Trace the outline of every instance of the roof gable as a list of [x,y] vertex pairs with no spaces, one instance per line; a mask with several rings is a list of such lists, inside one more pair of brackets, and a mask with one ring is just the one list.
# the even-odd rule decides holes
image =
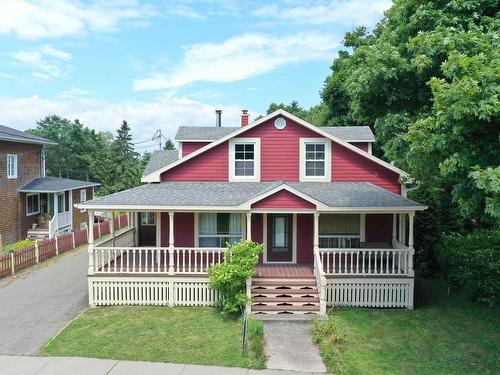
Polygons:
[[281,116],[285,117],[325,138],[329,139],[349,149],[354,152],[379,164],[403,176],[407,176],[407,173],[396,167],[370,154],[365,152],[357,147],[346,142],[317,127],[279,108],[278,110],[268,115],[261,118],[246,126],[239,128],[239,130],[233,132],[205,146],[150,174],[143,177],[141,182],[159,182],[161,179],[161,174],[207,151],[229,140],[230,139],[241,135],[277,116]]

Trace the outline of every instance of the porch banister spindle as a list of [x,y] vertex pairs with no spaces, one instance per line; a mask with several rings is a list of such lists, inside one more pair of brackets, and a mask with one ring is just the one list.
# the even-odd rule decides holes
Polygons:
[[173,275],[175,273],[174,266],[174,212],[170,211],[169,213],[168,211],[169,217],[169,269],[169,274]]
[[89,263],[88,274],[93,276],[94,272],[94,236],[93,229],[94,215],[94,211],[92,210],[88,210],[88,245]]

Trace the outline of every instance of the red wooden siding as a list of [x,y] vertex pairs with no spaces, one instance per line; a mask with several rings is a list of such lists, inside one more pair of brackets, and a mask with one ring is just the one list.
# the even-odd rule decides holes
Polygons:
[[[174,244],[176,247],[181,246],[190,247],[194,247],[194,213],[174,213]],[[161,212],[161,247],[169,247],[169,215],[165,212]]]
[[340,145],[332,143],[332,180],[335,182],[370,182],[380,187],[400,195],[400,183],[398,182],[399,176],[398,174]]
[[297,263],[313,263],[313,251],[314,219],[312,214],[297,214],[297,236],[296,240],[297,242]]
[[[252,214],[252,224],[251,229],[252,233],[251,236],[252,241],[259,243],[263,243],[263,214],[254,214],[256,213]],[[259,263],[263,263],[263,255],[262,253],[259,257]]]
[[182,157],[183,157],[201,148],[210,143],[211,142],[182,142]]
[[170,170],[163,173],[161,177],[162,181],[228,181],[228,143],[225,142],[189,160]]
[[277,180],[290,181],[299,181],[299,168],[300,138],[312,137],[317,138],[321,136],[287,118],[287,126],[281,130],[275,129],[273,118],[241,135],[241,137],[252,137],[261,138],[261,181],[273,181]]
[[315,205],[308,201],[302,198],[297,196],[286,190],[281,190],[253,204],[251,208],[299,208],[314,209]]
[[372,242],[384,243],[391,244],[392,240],[392,229],[393,221],[392,214],[366,214],[366,238],[365,240],[367,243]]
[[368,143],[366,142],[349,142],[349,143],[358,148],[366,152],[368,152]]
[[[250,130],[239,137],[243,138],[248,137],[261,139],[261,181],[298,181],[300,169],[300,138],[321,138],[318,134],[288,119],[286,128],[282,130],[275,129],[273,118]],[[369,182],[395,193],[400,194],[399,175],[376,163],[332,141],[332,181],[359,182]],[[228,141],[197,156],[162,174],[161,181],[228,181],[229,177],[228,168],[229,153]],[[197,147],[204,146],[203,142],[193,142],[191,143],[183,143],[183,155],[187,155]],[[369,145],[365,142],[352,143],[363,150],[367,150]]]

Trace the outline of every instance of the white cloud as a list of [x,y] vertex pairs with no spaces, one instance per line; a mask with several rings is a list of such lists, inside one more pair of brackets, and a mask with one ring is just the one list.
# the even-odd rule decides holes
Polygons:
[[37,0],[33,1],[19,0],[2,0],[0,4],[0,34],[15,33],[19,38],[28,39],[34,39],[84,34],[89,32],[102,31],[116,31],[120,22],[124,20],[143,20],[155,14],[154,10],[151,5],[141,4],[135,0],[115,0],[103,2],[95,1],[88,3],[78,0],[67,1],[61,0]]
[[219,43],[203,43],[186,46],[183,59],[169,73],[156,73],[134,80],[134,89],[138,91],[181,87],[197,81],[218,82],[231,82],[241,80],[269,72],[282,65],[297,62],[332,58],[334,49],[339,46],[339,41],[334,36],[310,32],[304,32],[282,38],[261,34],[247,34],[231,38]]
[[[0,113],[2,113],[2,124],[23,130],[34,127],[37,121],[51,114],[55,114],[72,119],[77,118],[86,125],[100,131],[115,131],[123,120],[128,121],[131,126],[135,142],[150,138],[157,129],[161,129],[165,136],[173,138],[179,125],[213,126],[215,123],[214,106],[183,97],[177,97],[171,94],[166,94],[147,101],[127,101],[113,102],[82,97],[77,97],[55,100],[46,99],[36,95],[30,97],[20,98],[0,97]],[[241,106],[216,106],[223,109],[223,126],[238,126]]]
[[271,4],[265,5],[253,11],[253,15],[266,18],[275,18],[302,24],[313,24],[318,25],[322,24],[337,23],[351,25],[358,25],[371,26],[381,19],[383,12],[392,6],[392,0],[337,0],[335,1],[316,1],[313,3],[300,3],[292,2],[290,6],[282,4]]
[[12,53],[13,59],[17,62],[32,69],[32,76],[37,79],[46,80],[59,78],[66,76],[71,67],[67,62],[72,59],[72,55],[67,52],[59,50],[49,45],[42,45],[38,50],[19,51]]

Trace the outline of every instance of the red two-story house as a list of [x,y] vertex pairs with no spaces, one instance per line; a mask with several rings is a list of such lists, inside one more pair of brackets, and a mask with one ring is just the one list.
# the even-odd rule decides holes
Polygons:
[[373,134],[369,127],[315,127],[281,109],[250,123],[247,111],[242,111],[240,127],[180,127],[176,137],[180,150],[155,152],[144,173],[142,186],[76,205],[89,211],[91,222],[94,210],[129,211],[134,218],[135,227],[112,242],[94,247],[91,232],[89,242],[89,296],[91,305],[128,304],[209,305],[218,297],[208,286],[207,267],[223,260],[225,244],[248,239],[264,244],[264,252],[256,269],[256,276],[248,280],[247,293],[253,299],[249,308],[255,314],[325,314],[326,306],[413,307],[414,272],[413,267],[413,229],[415,212],[426,208],[405,196],[404,171],[372,155]]

